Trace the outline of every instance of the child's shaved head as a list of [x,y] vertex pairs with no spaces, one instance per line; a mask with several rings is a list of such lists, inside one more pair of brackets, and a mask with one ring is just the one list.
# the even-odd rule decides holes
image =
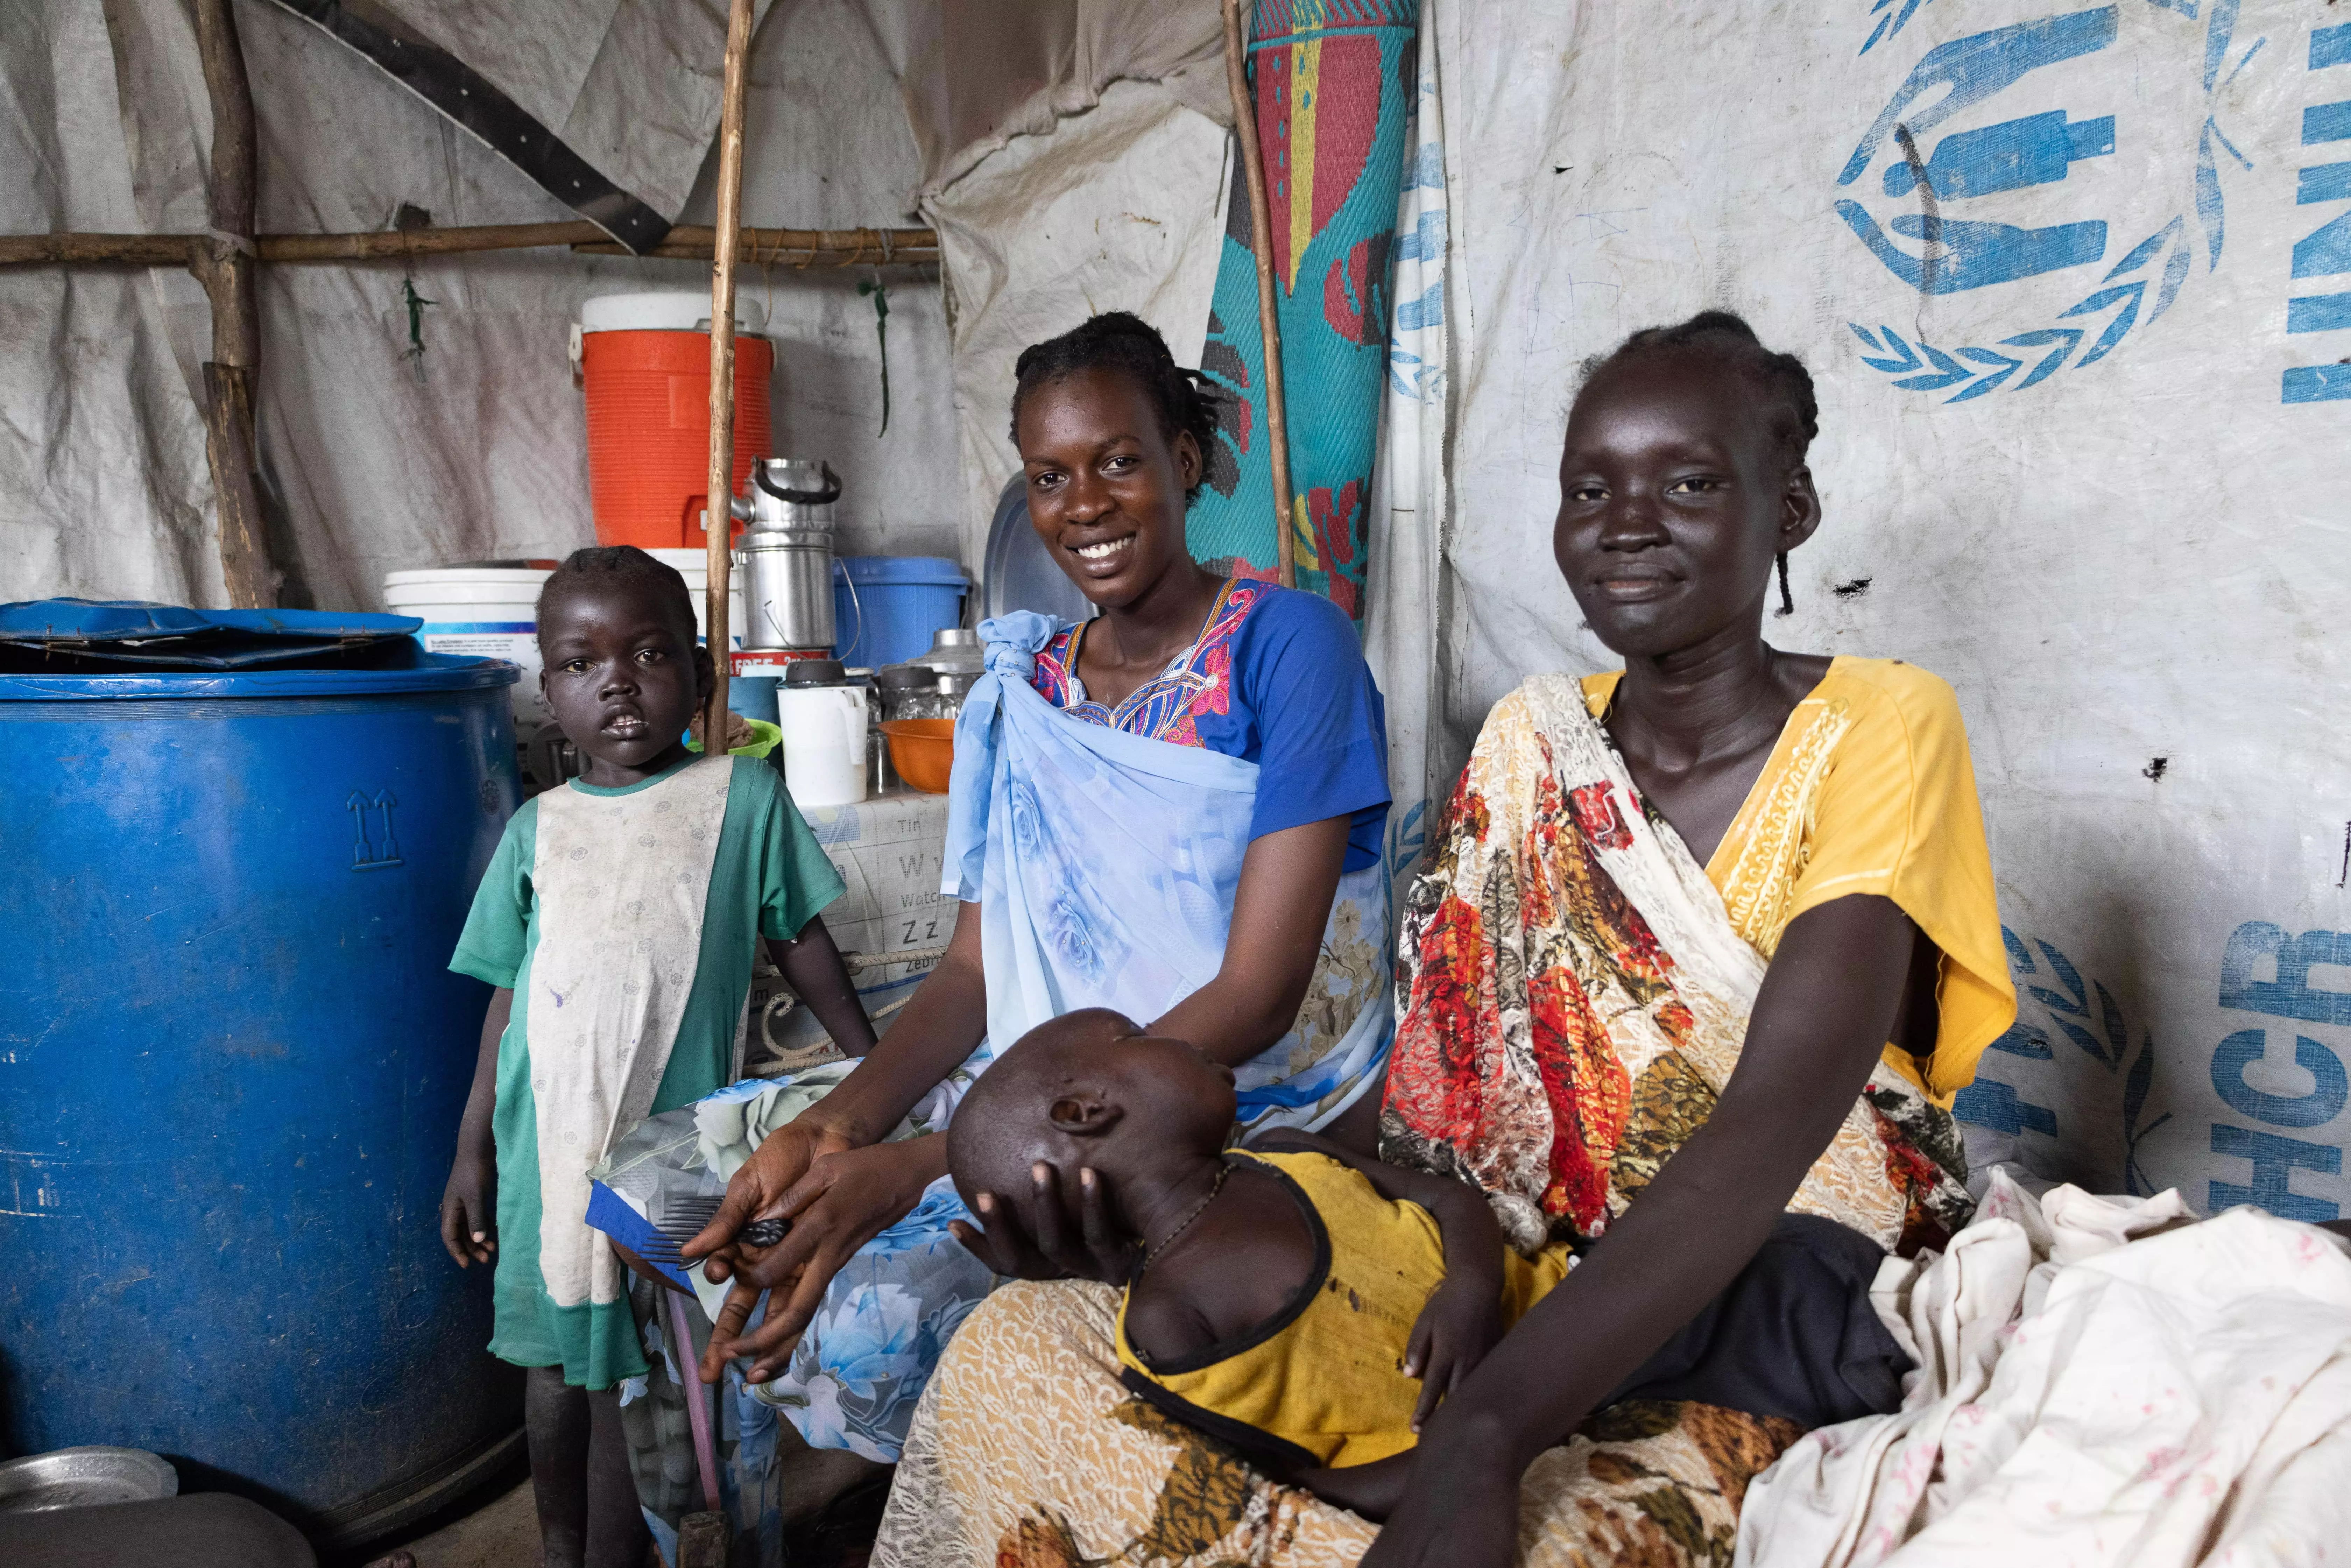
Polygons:
[[678,629],[685,645],[691,650],[697,637],[695,605],[682,573],[634,546],[588,547],[573,551],[543,583],[535,616],[544,626],[565,602],[581,592],[622,592],[656,607],[663,618]]
[[1110,1009],[1096,1009],[1064,1015],[1030,1030],[994,1061],[965,1094],[949,1125],[946,1148],[950,1170],[967,1206],[982,1191],[1010,1197],[1030,1192],[1032,1167],[1040,1160],[1055,1164],[1068,1144],[1049,1120],[1053,1101],[1081,1079],[1087,1050],[1139,1032],[1133,1021]]
[[1033,1166],[1042,1161],[1060,1174],[1064,1204],[1074,1206],[1080,1196],[1078,1171],[1090,1167],[1123,1180],[1172,1156],[1220,1150],[1235,1115],[1233,1072],[1181,1040],[1148,1034],[1130,1019],[1109,1009],[1092,1009],[1064,1015],[1029,1031],[995,1061],[967,1092],[948,1125],[948,1166],[967,1206],[986,1191],[1024,1208],[1034,1192]]

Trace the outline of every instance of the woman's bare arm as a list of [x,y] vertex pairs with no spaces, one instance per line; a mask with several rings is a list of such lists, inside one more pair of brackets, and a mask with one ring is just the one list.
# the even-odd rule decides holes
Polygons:
[[1186,1040],[1228,1065],[1238,1066],[1271,1046],[1293,1027],[1314,968],[1343,863],[1351,818],[1339,816],[1267,833],[1249,844],[1243,861],[1224,957],[1216,977],[1149,1025],[1153,1032]]
[[1519,1322],[1426,1425],[1407,1490],[1363,1568],[1505,1568],[1516,1552],[1519,1479],[1537,1453],[1562,1441],[1605,1396],[1728,1285],[1761,1249],[1808,1169],[1828,1145],[1877,1061],[1902,999],[1918,929],[1890,899],[1857,894],[1815,907],[1790,924],[1758,995],[1740,1062],[1713,1113],[1563,1283]]

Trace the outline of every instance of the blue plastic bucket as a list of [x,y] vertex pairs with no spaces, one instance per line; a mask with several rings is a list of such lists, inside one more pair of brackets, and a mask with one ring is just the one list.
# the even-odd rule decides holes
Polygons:
[[912,660],[928,651],[938,630],[961,626],[968,580],[953,560],[935,557],[863,556],[841,558],[836,563],[834,583],[836,626],[843,635],[835,654],[844,664],[874,668]]

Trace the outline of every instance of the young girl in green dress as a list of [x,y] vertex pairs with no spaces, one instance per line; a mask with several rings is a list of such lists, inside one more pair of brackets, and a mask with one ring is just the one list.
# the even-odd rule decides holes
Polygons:
[[696,645],[693,606],[681,575],[633,548],[578,550],[545,583],[538,612],[546,703],[588,765],[582,777],[528,801],[510,821],[481,883],[451,967],[496,987],[441,1218],[444,1242],[459,1263],[495,1261],[493,1354],[528,1369],[526,1421],[546,1564],[639,1568],[647,1541],[621,1427],[616,1385],[647,1371],[623,1260],[585,1220],[591,1167],[612,1138],[645,1117],[707,1095],[736,1078],[756,943],[764,938],[788,982],[847,1051],[870,1050],[872,1030],[819,913],[844,890],[772,767],[747,758],[698,756],[681,740],[711,683],[710,655]]

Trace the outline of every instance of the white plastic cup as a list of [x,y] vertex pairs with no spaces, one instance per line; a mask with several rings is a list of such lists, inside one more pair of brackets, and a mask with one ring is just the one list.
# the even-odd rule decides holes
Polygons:
[[866,798],[868,714],[865,687],[850,685],[786,686],[778,689],[778,711],[786,784],[796,804],[802,808],[835,807],[861,802]]

